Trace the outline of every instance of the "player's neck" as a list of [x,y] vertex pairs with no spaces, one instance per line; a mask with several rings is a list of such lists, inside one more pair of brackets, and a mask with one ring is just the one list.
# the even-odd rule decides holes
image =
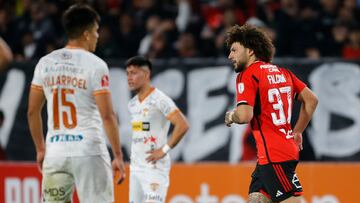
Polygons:
[[69,40],[66,46],[64,47],[71,49],[83,49],[87,51],[89,51],[89,46],[87,44],[80,40]]
[[252,56],[251,56],[247,64],[246,63],[246,68],[250,67],[253,63],[255,63],[259,61],[256,57]]
[[154,88],[155,87],[151,86],[151,84],[147,84],[142,88],[141,88],[137,94],[140,101],[142,101],[151,93]]

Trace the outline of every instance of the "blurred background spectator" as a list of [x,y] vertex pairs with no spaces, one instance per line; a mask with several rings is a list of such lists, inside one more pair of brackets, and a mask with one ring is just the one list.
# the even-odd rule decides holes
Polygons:
[[[6,156],[5,151],[2,147],[1,143],[0,145],[0,161],[2,160],[6,160]],[[2,110],[0,108],[0,129],[1,131],[2,126],[4,122],[5,116]]]
[[76,2],[86,2],[92,5],[101,15],[101,22],[99,43],[96,52],[101,58],[111,58],[124,59],[137,54],[145,55],[154,58],[183,57],[222,57],[227,55],[227,50],[224,46],[224,36],[228,28],[235,24],[249,23],[258,26],[269,34],[276,45],[276,57],[303,57],[315,59],[322,57],[342,57],[346,59],[354,59],[359,58],[359,26],[360,14],[359,1],[355,0],[199,0],[132,0],[128,1],[118,0],[84,0],[80,1],[64,0],[60,1],[48,0],[21,1],[17,0],[6,1],[0,0],[0,35],[10,46],[16,60],[27,60],[36,59],[57,48],[64,46],[66,41],[61,24],[61,15],[66,8]]
[[12,61],[13,57],[12,53],[9,47],[5,41],[0,37],[0,73],[5,69],[8,63]]

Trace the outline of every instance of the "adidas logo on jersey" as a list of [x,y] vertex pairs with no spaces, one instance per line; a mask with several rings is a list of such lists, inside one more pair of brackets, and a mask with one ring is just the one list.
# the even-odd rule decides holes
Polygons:
[[284,194],[279,190],[277,190],[276,197],[278,197]]

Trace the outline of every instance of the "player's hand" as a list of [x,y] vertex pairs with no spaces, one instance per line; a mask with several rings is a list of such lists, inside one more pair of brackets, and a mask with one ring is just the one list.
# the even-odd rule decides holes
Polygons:
[[120,172],[119,178],[117,182],[117,184],[121,184],[124,180],[126,176],[125,171],[125,165],[123,159],[120,157],[114,157],[114,160],[112,162],[113,176],[115,176],[117,170],[118,171]]
[[292,133],[293,135],[294,140],[298,147],[300,151],[303,150],[303,146],[302,144],[303,140],[302,137],[302,133],[296,133],[294,132]]
[[226,111],[225,118],[225,123],[227,127],[231,127],[232,122],[233,124],[232,118],[231,118],[234,113],[233,111],[228,111],[227,113]]
[[166,155],[163,151],[162,148],[160,148],[158,149],[146,152],[146,153],[150,155],[146,158],[147,163],[148,162],[152,162],[150,163],[155,164],[157,160],[161,159]]
[[38,166],[39,171],[42,172],[42,167],[45,155],[45,150],[40,150],[42,151],[37,151],[36,161]]

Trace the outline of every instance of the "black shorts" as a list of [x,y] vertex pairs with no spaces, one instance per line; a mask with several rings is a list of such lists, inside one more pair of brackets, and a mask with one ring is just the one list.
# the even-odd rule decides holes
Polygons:
[[302,187],[298,178],[295,171],[298,161],[288,161],[286,162],[274,163],[263,165],[257,165],[252,175],[252,179],[249,190],[249,194],[255,192],[260,192],[265,195],[269,198],[274,202],[279,202],[284,200],[292,196],[298,196],[302,194]]

